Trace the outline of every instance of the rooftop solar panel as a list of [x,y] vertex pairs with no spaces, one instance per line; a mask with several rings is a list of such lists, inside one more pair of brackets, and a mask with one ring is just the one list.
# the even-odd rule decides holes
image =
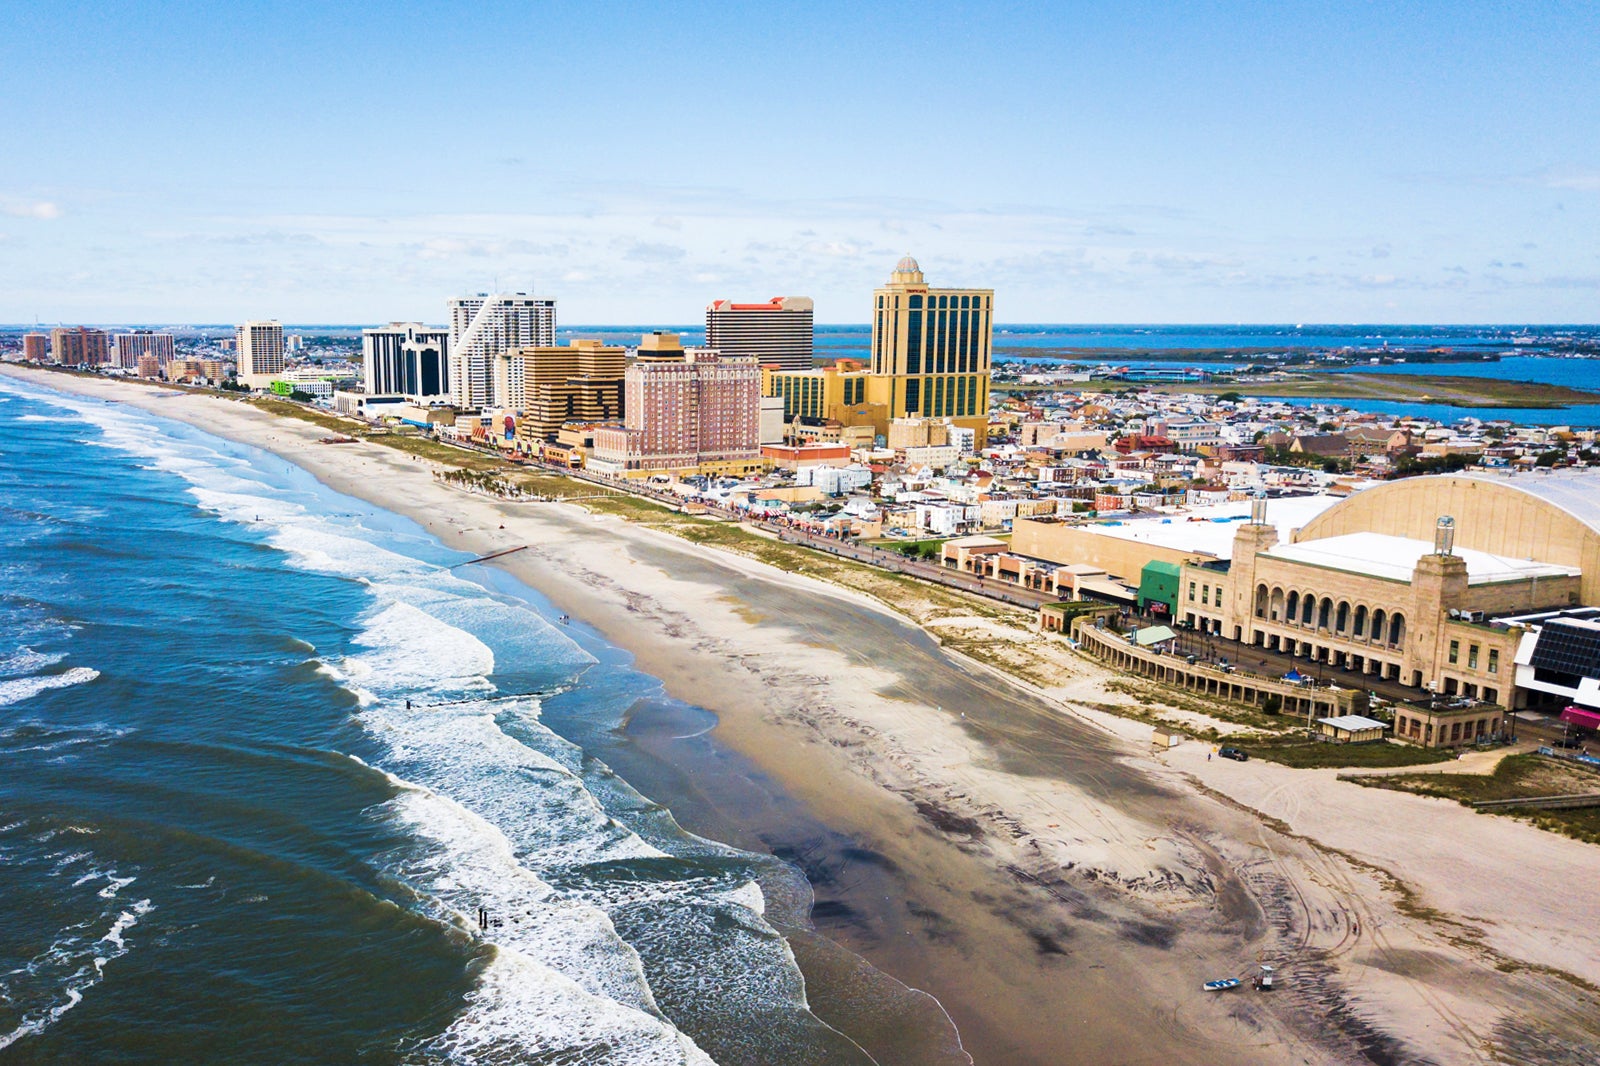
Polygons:
[[1600,629],[1552,621],[1542,626],[1531,659],[1531,665],[1536,669],[1577,676],[1600,677]]

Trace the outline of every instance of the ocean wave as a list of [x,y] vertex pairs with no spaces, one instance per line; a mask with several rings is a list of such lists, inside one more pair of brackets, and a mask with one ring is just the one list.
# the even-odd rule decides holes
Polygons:
[[94,680],[100,676],[99,671],[88,667],[76,667],[61,673],[0,680],[0,707],[14,705],[46,691],[83,684]]
[[461,800],[477,814],[507,833],[534,868],[565,869],[592,864],[667,857],[665,853],[649,844],[612,818],[572,768],[506,734],[496,720],[497,713],[506,713],[508,702],[417,708],[409,712],[385,703],[361,713],[362,724],[390,750],[385,762],[407,779]]
[[16,722],[8,726],[0,727],[0,750],[7,754],[31,752],[51,753],[83,745],[115,740],[134,732],[131,728],[99,723],[84,725],[58,725],[30,719]]
[[[507,1063],[559,1054],[572,1063],[711,1063],[694,1044],[659,1013],[637,954],[621,939],[602,909],[564,899],[519,862],[511,843],[499,829],[444,795],[388,775],[400,791],[387,806],[391,818],[408,829],[419,846],[394,857],[390,873],[423,895],[435,916],[481,937],[493,951],[468,1000],[468,1006],[443,1033],[418,1050],[458,1063]],[[488,916],[487,927],[478,927],[478,908]]]
[[26,964],[0,975],[0,1002],[17,1013],[18,1023],[8,1032],[0,1033],[0,1052],[26,1038],[43,1033],[84,1000],[86,993],[105,979],[108,966],[134,949],[127,936],[155,906],[149,897],[124,904],[118,898],[119,890],[134,882],[136,877],[118,877],[113,870],[97,870],[73,883],[74,887],[104,876],[108,883],[96,896],[111,903],[96,915],[70,924],[57,933],[49,947],[33,956]]
[[0,678],[8,678],[32,674],[62,661],[65,657],[65,653],[57,652],[41,652],[27,646],[23,646],[0,657]]
[[353,642],[359,651],[340,660],[339,669],[355,684],[392,694],[408,693],[415,697],[442,698],[492,692],[495,688],[488,679],[494,668],[494,652],[474,635],[444,623],[416,606],[403,602],[391,602],[371,616]]
[[716,1066],[688,1036],[666,1022],[587,993],[574,982],[511,951],[498,951],[483,971],[475,988],[467,996],[468,1006],[441,1035],[417,1048],[423,1055],[463,1066],[509,1066],[539,1055],[539,1061],[570,1063],[574,1066]]

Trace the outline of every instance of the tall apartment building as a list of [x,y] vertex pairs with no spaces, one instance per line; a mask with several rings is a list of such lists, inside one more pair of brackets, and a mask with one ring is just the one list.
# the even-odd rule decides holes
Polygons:
[[741,304],[719,299],[706,308],[707,347],[719,352],[725,357],[751,357],[760,365],[775,365],[785,370],[804,371],[813,369],[813,301],[805,297],[776,297],[765,303]]
[[625,425],[596,429],[591,461],[597,468],[613,472],[715,468],[728,469],[759,466],[760,366],[749,358],[725,358],[710,350],[684,350],[676,334],[654,333],[643,338],[634,363],[626,369],[624,391]]
[[494,391],[501,407],[521,412],[517,430],[518,437],[531,444],[554,439],[564,423],[618,421],[624,417],[624,385],[627,350],[592,339],[572,339],[567,347],[527,347],[514,349],[496,357]]
[[909,417],[949,418],[957,425],[972,429],[980,446],[985,440],[990,386],[993,290],[930,288],[916,260],[906,255],[897,264],[887,285],[875,290],[871,358],[872,379],[868,383],[868,402],[885,404],[890,419]]
[[102,330],[83,327],[57,328],[51,331],[51,361],[61,365],[78,366],[97,366],[109,363],[111,359],[108,335]]
[[459,407],[480,408],[502,405],[503,401],[494,394],[494,360],[503,353],[521,347],[554,347],[556,323],[555,299],[534,297],[526,293],[480,294],[450,300],[449,377],[453,400]]
[[282,324],[276,320],[247,322],[236,327],[235,337],[237,353],[237,378],[240,383],[254,389],[265,389],[277,375],[281,374],[285,366],[284,334]]
[[46,334],[35,332],[24,334],[22,352],[25,361],[43,363],[49,360],[49,338]]
[[402,395],[414,403],[423,405],[448,402],[451,397],[449,357],[449,330],[443,327],[432,327],[413,322],[392,322],[386,326],[363,330],[364,388],[368,395]]
[[172,333],[136,330],[130,333],[118,334],[113,338],[117,365],[124,368],[137,368],[142,356],[154,356],[162,366],[174,357],[174,338]]

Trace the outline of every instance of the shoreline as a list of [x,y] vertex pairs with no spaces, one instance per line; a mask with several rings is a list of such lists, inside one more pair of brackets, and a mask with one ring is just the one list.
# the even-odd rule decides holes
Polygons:
[[[1596,904],[1579,901],[1520,930],[1484,917],[1484,889],[1514,898],[1594,869],[1595,851],[1513,822],[1487,828],[1461,807],[1394,793],[1364,804],[1330,773],[1209,764],[1194,743],[1154,757],[1137,745],[1149,728],[1082,705],[1061,707],[1071,692],[1026,687],[960,655],[871,599],[567,504],[506,502],[440,484],[428,463],[374,444],[317,445],[324,431],[225,399],[5,366],[4,371],[51,388],[122,401],[276,453],[338,490],[414,519],[450,544],[478,554],[529,543],[499,565],[634,657],[636,668],[662,679],[670,695],[716,714],[715,738],[768,775],[815,819],[873,857],[854,859],[908,894],[874,908],[842,889],[836,899],[863,912],[814,916],[819,933],[941,1001],[977,1062],[1187,1062],[1279,1062],[1294,1054],[1316,1061],[1486,1061],[1485,1044],[1516,1045],[1509,1015],[1543,1009],[1575,1057],[1591,1034],[1594,993],[1534,968],[1549,967],[1600,984]],[[1290,984],[1270,997],[1205,998],[1197,984],[1260,957],[1286,961]],[[1351,810],[1394,823],[1416,818],[1421,869],[1393,871],[1413,860],[1396,825],[1364,824]],[[1494,885],[1474,885],[1466,833],[1484,839]],[[1110,675],[1085,666],[1078,684],[1086,693]]]

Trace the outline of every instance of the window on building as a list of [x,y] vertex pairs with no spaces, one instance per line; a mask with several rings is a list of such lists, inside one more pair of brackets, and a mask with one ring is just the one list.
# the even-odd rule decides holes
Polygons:
[[1488,653],[1487,664],[1487,671],[1491,674],[1497,674],[1499,663],[1499,649],[1490,649]]
[[1477,669],[1479,654],[1479,645],[1475,644],[1469,645],[1468,660],[1468,669]]
[[1196,598],[1196,582],[1191,581],[1189,584],[1188,593],[1188,598],[1192,603]]
[[1206,605],[1210,605],[1210,594],[1211,590],[1209,585],[1204,585],[1201,590],[1202,604]]
[[1452,640],[1449,645],[1448,656],[1448,663],[1452,665],[1457,664],[1459,660],[1460,644],[1459,640]]

